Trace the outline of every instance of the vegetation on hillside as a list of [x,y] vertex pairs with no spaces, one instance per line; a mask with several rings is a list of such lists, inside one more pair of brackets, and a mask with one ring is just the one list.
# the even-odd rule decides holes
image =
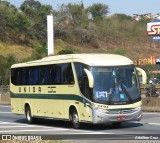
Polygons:
[[[133,21],[131,17],[124,14],[116,14],[112,16],[107,16],[109,13],[109,8],[106,4],[96,3],[86,8],[84,7],[83,3],[70,3],[66,5],[62,4],[55,11],[51,5],[42,4],[38,1],[34,0],[25,0],[18,9],[17,7],[8,2],[0,0],[0,19],[1,23],[0,28],[0,66],[3,68],[0,68],[0,79],[8,76],[9,67],[14,63],[19,62],[38,59],[42,57],[46,56],[47,50],[47,34],[46,27],[47,23],[46,19],[47,15],[51,14],[54,16],[54,20],[55,54],[77,53],[88,52],[95,52],[112,53],[119,54],[127,56],[132,59],[138,58],[144,56],[158,52],[157,45],[152,43],[150,38],[146,34],[146,24],[151,20]],[[20,52],[24,51],[23,54]],[[24,56],[19,56],[22,54]],[[19,47],[23,47],[22,49]]]

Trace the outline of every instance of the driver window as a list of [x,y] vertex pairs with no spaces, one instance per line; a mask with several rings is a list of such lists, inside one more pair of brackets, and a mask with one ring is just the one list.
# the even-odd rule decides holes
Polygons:
[[77,76],[78,84],[79,82],[79,87],[81,92],[86,98],[91,99],[91,95],[89,85],[88,78],[85,72],[84,73],[84,69],[88,69],[88,66],[84,64],[80,63],[74,63]]

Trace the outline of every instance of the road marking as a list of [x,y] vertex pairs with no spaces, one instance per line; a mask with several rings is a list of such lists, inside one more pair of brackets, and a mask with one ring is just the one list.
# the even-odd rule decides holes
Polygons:
[[1,112],[0,110],[0,113],[11,114],[13,112]]
[[[6,130],[8,131],[4,130],[1,130],[0,133],[5,132],[5,133],[12,132],[12,133],[15,132],[36,132],[34,131],[39,132],[48,131],[52,131],[56,130],[57,132],[57,129],[35,129],[37,130],[33,129],[31,130]],[[64,128],[63,130],[65,130]]]
[[[44,126],[38,125],[31,125],[22,123],[18,123],[6,122],[1,123],[0,121],[0,124],[14,124],[12,125],[16,124],[14,125],[20,125],[16,127],[36,127],[49,128],[53,129],[53,128],[53,127]],[[62,129],[60,128],[54,128],[55,129]],[[12,127],[14,126],[10,126],[8,127]],[[8,126],[3,126],[6,127]],[[1,125],[0,127],[1,129]]]
[[[58,129],[60,130],[54,129],[39,129],[41,130],[35,129],[31,129],[33,130],[1,130],[0,133],[13,133],[17,132],[15,133],[20,132],[36,132],[51,131],[56,131],[54,134],[113,134],[113,133],[98,132],[86,131],[80,130],[74,130],[74,133],[72,132],[68,133],[70,132],[64,133],[65,132],[61,133],[57,133],[57,131],[62,131],[63,130],[63,131],[66,130],[67,132],[68,129]],[[77,131],[77,133],[75,133],[75,131]]]
[[142,114],[152,114],[156,114],[160,115],[160,112],[156,112],[156,113],[155,112],[151,113],[153,112],[144,112],[146,113],[142,112]]
[[[15,123],[15,126],[0,126],[1,129],[3,128],[3,129],[7,128],[5,129],[10,128],[20,128],[24,127],[22,128],[28,127],[26,128],[30,127],[28,128],[34,127],[32,128],[37,127],[42,127],[39,129],[28,129],[30,130],[26,129],[22,130],[20,129],[18,130],[0,130],[0,133],[4,133],[3,132],[7,133],[14,132],[12,133],[19,132],[33,132],[31,131],[36,132],[51,131],[69,131],[72,133],[62,133],[65,134],[111,134],[113,133],[98,132],[93,131],[79,130],[74,129],[58,128],[50,127],[35,125],[30,125],[18,123],[6,122],[2,122],[4,123],[0,123],[1,124],[12,124],[14,125]],[[58,133],[53,133],[56,134],[60,134]]]
[[[53,129],[53,127],[42,126],[30,125],[25,124],[27,125],[24,124],[24,125],[19,124],[18,126],[7,125],[5,126],[0,126],[0,128],[10,128],[21,127],[19,128],[24,127],[36,127],[49,128]],[[6,123],[5,122],[5,124],[6,124]],[[56,129],[57,129],[57,128],[56,127]],[[58,129],[59,129],[59,128],[58,127]]]
[[28,127],[35,127],[33,126],[29,126],[25,125],[27,126],[0,126],[0,128],[15,128]]
[[11,108],[11,106],[4,105],[0,105],[0,107]]
[[149,123],[147,124],[156,125],[160,125],[160,123]]

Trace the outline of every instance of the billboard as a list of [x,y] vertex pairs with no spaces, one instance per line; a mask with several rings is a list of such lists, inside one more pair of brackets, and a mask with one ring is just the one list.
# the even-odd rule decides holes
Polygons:
[[160,36],[160,22],[154,22],[150,23],[147,23],[147,32],[148,36]]
[[147,32],[148,36],[152,36],[152,41],[155,42],[160,42],[160,20],[154,20],[150,23],[147,23]]

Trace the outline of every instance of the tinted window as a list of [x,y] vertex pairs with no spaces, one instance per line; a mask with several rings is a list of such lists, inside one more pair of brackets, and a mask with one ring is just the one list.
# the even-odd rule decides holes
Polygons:
[[11,82],[16,85],[45,85],[56,84],[54,85],[63,84],[74,84],[74,78],[71,63],[67,63],[63,64],[48,65],[42,66],[29,67],[21,68],[15,68],[11,69]]
[[89,82],[88,83],[88,78],[85,72],[84,73],[84,69],[88,69],[88,66],[84,64],[80,63],[74,63],[77,77],[80,89],[82,94],[89,99],[91,99],[91,92],[88,84]]

